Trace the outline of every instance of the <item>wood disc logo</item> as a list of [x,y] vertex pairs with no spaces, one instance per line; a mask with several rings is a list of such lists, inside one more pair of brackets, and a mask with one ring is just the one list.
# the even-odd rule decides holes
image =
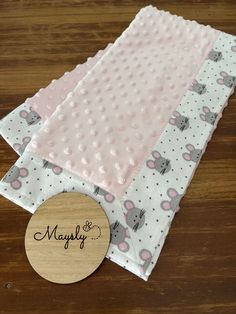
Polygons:
[[50,281],[58,283],[72,283],[83,279],[91,274],[100,265],[104,258],[108,249],[110,238],[110,232],[108,220],[104,211],[98,203],[89,197],[78,193],[62,193],[46,201],[32,216],[28,224],[25,236],[25,248],[28,259],[31,265],[40,276]]

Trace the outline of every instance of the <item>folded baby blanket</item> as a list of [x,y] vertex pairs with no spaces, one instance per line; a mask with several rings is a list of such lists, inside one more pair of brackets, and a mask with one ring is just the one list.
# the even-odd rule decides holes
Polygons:
[[[57,108],[38,133],[33,138],[26,151],[1,181],[0,190],[3,195],[32,212],[45,200],[49,197],[63,191],[79,191],[90,195],[101,203],[107,214],[111,226],[111,242],[107,257],[144,279],[147,280],[155,264],[175,213],[191,179],[236,82],[235,43],[235,37],[226,34],[156,9],[150,6],[141,10],[129,27],[114,44],[105,51],[86,74],[79,79],[76,87]],[[49,104],[48,118],[56,106],[56,101],[52,111]],[[38,110],[37,104],[31,103],[33,110]]]
[[[204,60],[208,55],[219,33],[209,27],[205,27],[158,10],[152,7],[148,7],[141,10],[130,25],[96,64],[78,84],[73,92],[69,94],[61,106],[57,107],[57,111],[44,126],[29,146],[29,150],[48,160],[57,164],[86,180],[99,186],[116,196],[121,197],[141,167],[145,159],[160,136],[171,114],[180,102],[184,94],[197,74]],[[205,92],[200,83],[193,86],[196,91]]]

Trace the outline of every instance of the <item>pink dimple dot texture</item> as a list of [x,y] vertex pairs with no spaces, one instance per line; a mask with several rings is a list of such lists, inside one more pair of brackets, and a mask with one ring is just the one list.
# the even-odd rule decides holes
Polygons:
[[[38,134],[36,147],[29,144],[28,150],[78,175],[86,180],[103,188],[118,198],[122,196],[130,183],[161,134],[171,114],[175,109],[203,63],[218,36],[219,32],[209,27],[203,26],[148,6],[140,11],[130,25],[96,64],[80,82],[71,94],[49,120],[49,129],[55,131],[49,132],[42,128]],[[69,105],[72,101],[79,105],[73,108]],[[65,118],[63,122],[59,117],[62,113]],[[79,124],[81,135],[78,139],[78,128]],[[49,158],[52,152],[56,154],[54,158]],[[59,128],[63,124],[67,125],[66,129]],[[68,140],[66,143],[61,140],[66,136]],[[46,143],[50,140],[54,145],[50,146]],[[68,160],[72,161],[68,168]]]
[[[99,51],[93,58],[88,58],[86,62],[78,66],[70,72],[66,72],[63,76],[56,80],[53,80],[46,88],[42,89],[32,97],[27,99],[26,102],[34,110],[38,113],[43,121],[44,121],[50,117],[60,103],[65,100],[67,95],[75,88],[78,83],[97,62],[102,56],[109,48],[111,45],[110,43],[103,51]],[[69,105],[71,109],[75,108],[76,104],[75,102],[71,101]]]

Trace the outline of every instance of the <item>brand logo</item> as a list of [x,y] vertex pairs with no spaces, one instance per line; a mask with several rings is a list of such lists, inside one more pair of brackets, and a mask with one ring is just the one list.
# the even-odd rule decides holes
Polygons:
[[84,249],[86,241],[89,239],[93,240],[97,240],[101,235],[101,229],[97,224],[93,225],[92,221],[90,221],[86,220],[84,224],[83,223],[82,228],[80,224],[76,224],[74,232],[67,234],[61,232],[59,227],[58,224],[52,227],[53,226],[48,225],[46,228],[45,232],[38,232],[34,233],[34,240],[39,241],[45,240],[49,240],[64,241],[64,249],[68,249],[69,247],[70,241],[79,241],[80,246],[79,244],[80,249]]

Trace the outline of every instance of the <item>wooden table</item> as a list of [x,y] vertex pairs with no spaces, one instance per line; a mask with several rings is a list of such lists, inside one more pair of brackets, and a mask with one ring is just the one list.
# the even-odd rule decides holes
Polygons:
[[[174,222],[157,265],[148,282],[143,281],[106,259],[93,276],[79,283],[64,286],[50,283],[38,276],[29,265],[24,250],[24,235],[30,214],[1,196],[0,205],[0,313],[32,314],[63,313],[112,313],[130,313],[134,314],[149,313],[236,313],[235,242],[236,232],[235,226],[236,156],[235,148],[236,112],[236,97],[232,96],[216,131],[191,184],[186,195],[181,203],[181,209]],[[137,0],[99,0],[95,1],[43,0],[1,0],[0,5],[0,117],[4,116],[43,86],[85,60],[114,40],[127,26],[139,9],[151,1]],[[236,35],[236,1],[188,1],[152,1],[152,4],[188,19],[195,19],[202,23]],[[18,157],[15,152],[1,139],[0,148],[0,172],[1,178]]]

